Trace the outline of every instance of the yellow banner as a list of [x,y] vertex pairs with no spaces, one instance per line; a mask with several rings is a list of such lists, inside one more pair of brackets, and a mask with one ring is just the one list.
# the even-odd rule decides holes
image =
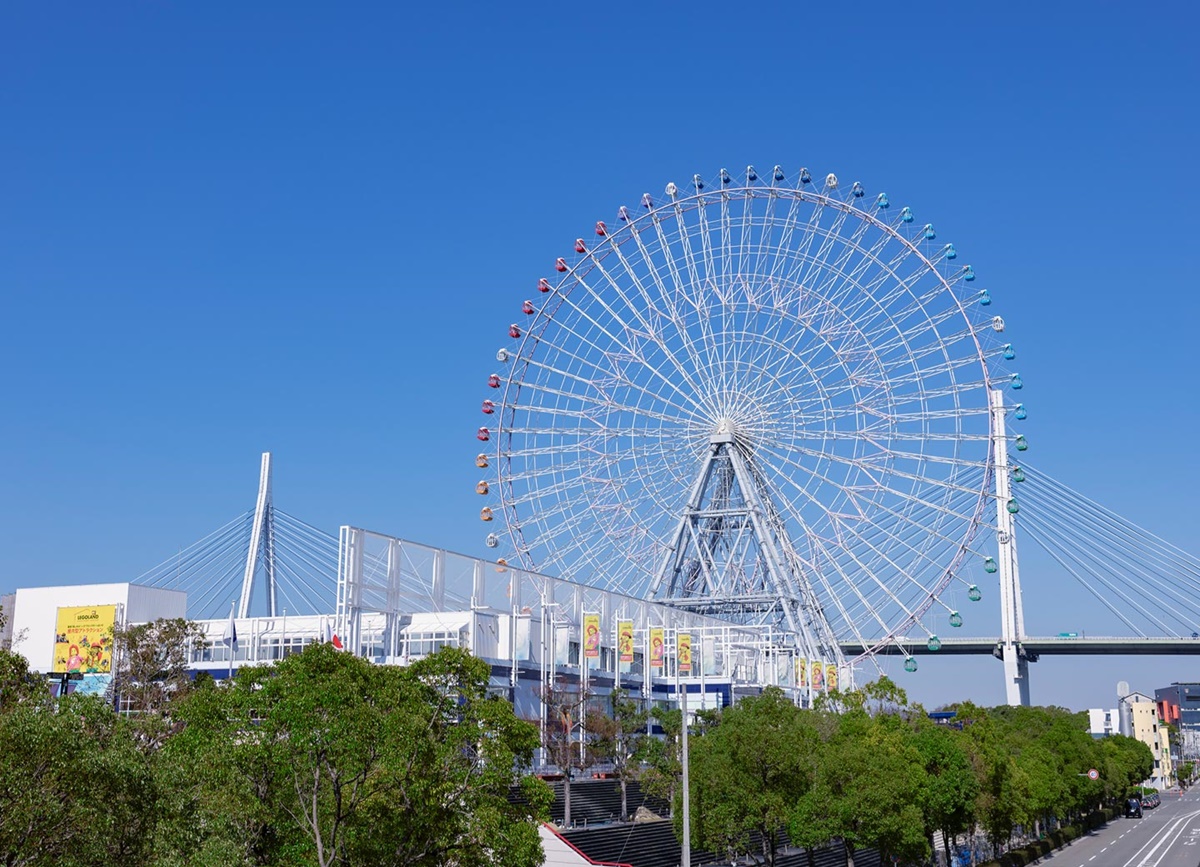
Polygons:
[[835,664],[831,664],[826,667],[826,685],[828,690],[832,691],[838,689],[838,676],[837,667]]
[[649,629],[650,637],[650,666],[656,668],[662,668],[664,657],[664,630],[661,626]]
[[677,633],[677,656],[678,668],[681,673],[689,673],[692,668],[692,645],[690,633]]
[[819,660],[815,660],[812,664],[811,673],[811,689],[819,691],[823,691],[825,687],[824,678],[824,666],[823,662]]
[[632,621],[619,621],[618,626],[618,645],[619,661],[623,663],[632,663],[634,660],[634,625]]
[[796,663],[796,686],[800,689],[807,688],[808,682],[807,658],[797,658]]
[[585,658],[597,658],[600,654],[600,616],[596,614],[584,614],[584,636]]
[[57,612],[53,669],[54,673],[78,672],[83,673],[111,673],[112,663],[112,636],[116,613],[116,605],[60,607]]

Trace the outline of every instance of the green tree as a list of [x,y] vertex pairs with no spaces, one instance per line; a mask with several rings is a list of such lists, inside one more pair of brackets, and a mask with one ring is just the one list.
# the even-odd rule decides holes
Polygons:
[[694,740],[690,755],[690,786],[693,843],[710,851],[760,855],[768,865],[775,865],[781,833],[788,822],[793,804],[809,788],[811,773],[810,755],[817,744],[816,729],[803,723],[801,710],[777,688],[769,687],[760,696],[743,698],[737,705],[724,709],[718,722]]
[[157,813],[154,781],[147,759],[136,747],[126,722],[118,718],[96,697],[69,696],[52,706],[21,701],[0,714],[0,862],[9,867],[83,867],[144,862],[153,839]]
[[180,618],[161,618],[150,623],[131,625],[117,625],[113,631],[113,687],[121,710],[130,713],[135,720],[137,737],[144,749],[160,748],[172,729],[166,714],[169,703],[186,693],[192,684],[188,671],[192,645],[204,639],[204,632],[199,624]]
[[1191,761],[1181,761],[1176,766],[1176,775],[1181,786],[1185,787],[1192,781],[1195,771],[1195,763]]
[[589,696],[582,686],[561,680],[557,683],[541,686],[538,695],[544,706],[545,718],[542,745],[550,762],[557,767],[563,776],[564,810],[564,825],[571,826],[571,782],[576,770],[581,771],[594,763],[595,756],[587,736],[586,719]]
[[659,707],[653,710],[651,715],[663,732],[663,736],[644,739],[637,757],[642,766],[641,779],[643,789],[646,793],[664,800],[673,809],[682,769],[681,752],[682,714],[678,708]]
[[607,697],[608,713],[593,711],[587,714],[586,728],[592,737],[592,750],[597,760],[611,763],[621,794],[621,819],[628,818],[627,788],[629,780],[638,774],[640,764],[638,760],[646,734],[648,715],[624,690],[615,690]]
[[117,625],[113,631],[114,676],[125,707],[135,712],[159,712],[171,701],[172,697],[185,691],[190,685],[190,653],[194,644],[204,640],[204,629],[197,623],[181,618],[161,618],[148,623],[131,625]]
[[27,659],[19,654],[6,650],[0,650],[0,714],[21,705],[48,703],[50,698],[49,689],[44,679],[29,671]]
[[817,837],[843,839],[848,867],[853,867],[856,850],[869,847],[879,850],[882,863],[892,856],[917,862],[929,856],[929,848],[920,807],[925,779],[922,759],[901,728],[871,716],[859,706],[838,716],[833,733],[818,754],[812,786],[797,801],[788,827],[795,841],[804,837],[807,829],[817,829]]
[[949,852],[956,837],[970,830],[975,822],[974,806],[979,792],[979,786],[969,756],[963,745],[963,735],[957,730],[925,721],[919,724],[912,736],[912,743],[921,757],[926,778],[920,806],[923,815],[926,834],[932,840],[934,833],[941,833],[943,850]]
[[[540,863],[541,852],[535,819],[544,815],[549,802],[546,787],[532,779],[525,783],[526,805],[511,804],[508,797],[519,767],[528,766],[538,742],[537,728],[515,719],[511,705],[488,694],[489,666],[464,651],[446,648],[403,669],[376,666],[319,643],[272,668],[242,669],[233,688],[197,688],[176,711],[186,728],[169,740],[163,754],[179,758],[179,766],[202,769],[187,794],[173,804],[173,858],[183,863],[291,864],[344,865],[390,863],[412,865],[532,865]],[[181,859],[179,844],[204,857]]]

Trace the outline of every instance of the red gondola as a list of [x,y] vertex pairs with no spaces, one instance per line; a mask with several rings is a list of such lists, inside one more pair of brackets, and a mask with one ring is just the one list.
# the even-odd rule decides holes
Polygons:
[[488,382],[487,383],[490,388],[499,388],[501,381],[499,375],[495,374],[491,374],[488,378]]
[[575,251],[582,254],[586,252],[586,248],[584,240],[581,238],[577,238],[575,244]]
[[534,306],[530,300],[525,300],[522,305],[522,311],[528,315],[532,315],[535,311]]
[[607,235],[607,229],[606,224],[602,221],[598,221],[596,224],[595,229],[596,234],[602,237]]
[[477,439],[480,441],[489,441],[490,437],[490,430],[486,427],[479,427],[477,434]]
[[538,282],[537,286],[537,290],[543,293],[547,293],[551,291],[550,284],[546,278],[540,278]]
[[519,327],[516,323],[510,324],[509,332],[509,336],[515,339],[521,337],[521,332]]
[[482,412],[485,414],[493,414],[495,409],[495,404],[490,400],[484,400],[482,404]]
[[564,258],[561,257],[556,260],[555,267],[558,272],[566,272],[568,268],[567,264]]

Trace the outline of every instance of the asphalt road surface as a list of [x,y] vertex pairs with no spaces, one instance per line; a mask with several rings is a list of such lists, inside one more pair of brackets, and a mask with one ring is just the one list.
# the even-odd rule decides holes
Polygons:
[[1145,810],[1143,819],[1119,818],[1042,859],[1039,863],[1056,867],[1200,867],[1200,787],[1194,787],[1181,797],[1177,792],[1163,793],[1160,807]]

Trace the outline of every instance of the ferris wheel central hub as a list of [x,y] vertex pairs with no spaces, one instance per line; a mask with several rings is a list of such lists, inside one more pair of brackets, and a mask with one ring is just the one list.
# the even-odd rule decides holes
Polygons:
[[710,437],[710,443],[714,445],[722,444],[733,443],[738,430],[738,426],[732,419],[726,418],[721,418],[718,422],[717,426]]

